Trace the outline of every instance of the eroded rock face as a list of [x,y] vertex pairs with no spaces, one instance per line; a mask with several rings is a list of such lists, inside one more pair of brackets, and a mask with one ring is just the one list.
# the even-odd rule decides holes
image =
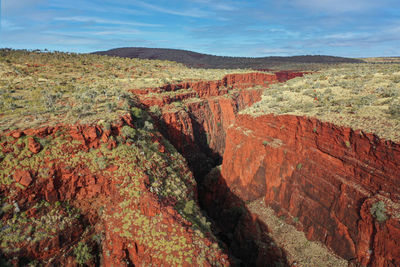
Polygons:
[[[280,248],[271,246],[273,243],[267,235],[267,227],[244,208],[244,202],[232,194],[224,181],[219,179],[212,183],[203,181],[203,176],[209,172],[216,164],[220,164],[225,147],[227,129],[234,124],[239,111],[260,100],[262,92],[267,85],[304,75],[300,72],[282,72],[275,74],[252,73],[228,75],[219,81],[203,82],[191,82],[174,85],[167,85],[156,89],[134,90],[142,104],[148,107],[159,105],[161,113],[159,119],[162,133],[177,149],[186,158],[200,185],[199,198],[203,207],[221,229],[219,235],[221,239],[228,244],[229,252],[241,260],[241,264],[248,266],[261,266],[279,264],[287,265],[284,253]],[[178,100],[186,100],[177,107],[169,104]],[[173,94],[165,94],[165,92],[175,92],[180,89],[179,93]],[[150,91],[152,95],[147,95]]]
[[[215,191],[206,186],[200,194],[203,207],[216,217],[242,202],[256,199],[263,196],[267,204],[271,206],[279,213],[300,220],[298,227],[307,233],[308,238],[322,241],[339,255],[348,260],[355,259],[363,265],[389,266],[398,264],[399,259],[397,238],[399,229],[398,219],[393,216],[397,211],[399,179],[400,173],[398,165],[400,161],[398,144],[381,141],[375,136],[358,132],[313,120],[288,116],[265,116],[254,119],[248,116],[236,116],[239,110],[259,101],[262,89],[244,90],[249,86],[262,85],[284,81],[304,74],[283,71],[271,76],[267,74],[229,75],[221,81],[179,84],[153,89],[154,93],[192,88],[200,99],[196,101],[188,101],[181,110],[169,109],[168,104],[178,99],[188,99],[193,97],[193,92],[183,92],[172,98],[170,96],[149,98],[144,94],[139,97],[145,105],[151,106],[156,104],[163,108],[161,118],[165,125],[164,133],[170,141],[187,159],[197,177],[202,177],[223,155],[222,178],[227,189]],[[383,223],[378,223],[370,211],[373,198],[376,202],[380,197],[384,200],[388,214],[393,214]],[[234,232],[239,233],[246,229],[255,229],[254,224],[246,224],[242,227],[235,228],[242,219],[232,220]],[[238,201],[232,201],[231,192],[238,197]],[[229,94],[234,88],[238,89],[235,94]],[[218,198],[220,203],[212,202],[213,198]],[[253,240],[258,240],[261,236],[255,235]],[[394,237],[388,239],[388,232]],[[250,259],[253,255],[243,256]],[[239,247],[244,243],[237,242]]]
[[[274,74],[257,73],[237,74],[227,74],[222,80],[210,81],[185,82],[178,84],[168,84],[158,88],[136,89],[130,90],[135,94],[139,96],[141,103],[149,107],[156,105],[161,107],[172,102],[185,100],[193,98],[207,98],[225,95],[230,91],[236,89],[244,89],[258,86],[262,86],[264,87],[274,83],[286,81],[293,78],[303,76],[307,72],[300,72],[282,71]],[[149,96],[148,94],[159,94],[167,92],[174,92],[182,89],[186,91],[170,95]]]
[[[148,107],[155,106],[162,108],[160,121],[165,125],[163,133],[166,137],[185,157],[197,177],[203,176],[220,160],[225,148],[225,134],[228,127],[235,122],[236,114],[242,109],[260,100],[263,89],[270,84],[281,82],[297,77],[302,76],[307,73],[286,71],[274,74],[256,73],[226,75],[222,80],[213,81],[187,82],[179,84],[171,84],[158,88],[131,90],[138,96],[141,103]],[[190,99],[180,109],[169,106],[172,102]],[[172,92],[185,89],[174,95],[165,95],[164,92]]]
[[[0,160],[0,194],[8,197],[1,200],[0,256],[11,261],[16,266],[24,266],[32,261],[59,266],[76,266],[83,264],[90,266],[141,266],[145,265],[170,266],[229,266],[229,260],[212,233],[207,219],[203,217],[197,203],[196,183],[184,160],[165,140],[159,132],[146,130],[137,126],[139,119],[127,114],[108,128],[97,125],[65,125],[8,132],[0,137],[0,151],[6,156]],[[77,251],[81,242],[89,249]]]
[[[306,233],[308,238],[318,240],[324,243],[342,257],[348,260],[357,259],[362,265],[381,266],[398,266],[400,262],[400,221],[399,216],[400,186],[400,145],[389,141],[381,140],[376,136],[303,117],[266,115],[254,118],[248,115],[240,115],[233,126],[227,130],[226,144],[221,172],[228,186],[237,196],[245,201],[264,197],[267,204],[280,214],[298,218],[301,223],[300,227]],[[382,201],[386,220],[379,222],[377,216],[371,208],[377,201]]]
[[179,110],[174,110],[164,109],[161,119],[165,126],[164,133],[168,139],[187,159],[196,175],[205,175],[215,163],[219,161],[225,147],[225,134],[226,130],[235,120],[236,114],[240,108],[251,104],[260,99],[261,90],[250,90],[252,91],[240,92],[236,97],[220,97],[208,99],[203,99],[193,103],[188,103],[185,109]]
[[[240,110],[260,100],[262,89],[247,89],[254,86],[282,82],[305,73],[279,72],[274,75],[259,73],[226,75],[221,81],[201,82],[189,82],[150,89],[134,90],[142,104],[148,107],[157,105],[161,108],[158,125],[164,135],[186,159],[197,177],[202,177],[223,158],[221,173],[204,181],[200,186],[200,201],[211,217],[219,219],[221,241],[228,243],[229,251],[239,257],[244,265],[263,266],[275,262],[284,264],[284,253],[280,248],[268,246],[272,241],[265,236],[269,229],[245,209],[245,202],[263,197],[266,203],[280,214],[298,221],[297,227],[304,231],[309,239],[320,240],[342,257],[369,266],[400,266],[400,260],[400,191],[400,144],[384,141],[373,135],[303,117],[267,115],[255,118],[247,115],[237,115]],[[57,263],[67,266],[77,265],[71,251],[67,256],[58,253],[71,244],[78,242],[81,234],[86,233],[89,225],[93,226],[90,231],[100,234],[102,243],[93,246],[103,253],[101,257],[87,262],[90,266],[101,262],[106,266],[113,264],[120,266],[139,265],[229,265],[228,258],[210,232],[205,236],[193,230],[192,214],[201,210],[192,210],[187,214],[182,213],[188,200],[158,195],[172,175],[164,171],[179,159],[169,155],[168,145],[158,133],[151,133],[146,146],[153,147],[149,153],[130,154],[130,149],[121,149],[121,144],[128,147],[137,143],[123,134],[123,126],[136,128],[134,118],[128,114],[110,128],[83,125],[47,127],[6,133],[9,138],[0,143],[0,148],[5,155],[18,152],[28,158],[43,157],[43,161],[13,172],[12,179],[22,185],[14,199],[22,210],[35,217],[31,204],[43,199],[50,203],[72,201],[82,211],[83,219],[72,218],[74,223],[64,229],[55,237],[44,239],[33,246],[18,242],[25,255],[45,261],[55,257]],[[189,178],[172,190],[196,200],[197,187]],[[51,150],[37,140],[51,138],[61,140],[60,150]],[[189,170],[183,165],[177,166],[179,177],[191,177]],[[147,159],[156,154],[163,159],[162,163]],[[8,194],[9,186],[1,186],[1,194]],[[85,153],[91,154],[91,164],[86,163]],[[180,108],[170,104],[184,100]],[[173,240],[165,239],[165,234],[179,238]],[[181,89],[178,93],[169,95],[162,92],[174,92]],[[163,177],[159,182],[154,180],[154,176]],[[148,175],[156,169],[158,175]],[[111,156],[108,151],[119,151]],[[9,257],[20,255],[16,252]]]

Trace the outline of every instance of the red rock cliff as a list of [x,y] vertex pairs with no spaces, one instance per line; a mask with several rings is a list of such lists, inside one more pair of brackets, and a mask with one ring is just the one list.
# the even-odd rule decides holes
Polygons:
[[[179,84],[171,84],[156,88],[152,88],[136,90],[132,90],[139,98],[142,104],[148,107],[156,105],[163,107],[162,112],[161,120],[165,125],[164,133],[167,138],[185,157],[189,162],[196,175],[204,175],[214,163],[210,163],[210,158],[217,162],[225,150],[225,134],[228,127],[234,123],[238,111],[253,104],[261,99],[262,88],[250,89],[259,86],[265,86],[304,75],[306,73],[285,71],[274,74],[257,73],[237,74],[226,75],[222,80],[213,81],[187,82]],[[188,99],[196,99],[196,101],[189,101],[184,104],[184,108],[178,109],[169,107],[168,104],[177,101],[187,100]],[[181,89],[193,89],[193,91],[183,92],[173,96],[161,94],[164,92],[180,90]],[[153,92],[151,96],[146,94]],[[154,93],[160,93],[160,95],[154,95]]]
[[[186,158],[199,177],[212,166],[213,162],[208,162],[211,156],[215,163],[219,156],[223,155],[222,175],[229,189],[243,201],[251,200],[264,196],[266,203],[271,206],[279,213],[298,218],[301,223],[297,226],[305,231],[309,239],[320,240],[342,257],[349,260],[355,259],[363,265],[380,266],[396,266],[400,264],[399,243],[400,228],[399,221],[400,149],[398,144],[381,140],[374,135],[336,126],[313,119],[291,116],[275,116],[271,115],[254,118],[244,115],[236,116],[239,110],[259,100],[261,89],[244,90],[248,87],[285,81],[304,74],[282,71],[273,75],[261,73],[229,75],[220,81],[204,82],[189,82],[176,85],[169,85],[155,89],[151,92],[175,91],[181,89],[193,89],[193,92],[184,92],[172,98],[167,96],[150,98],[143,94],[138,96],[146,106],[156,105],[164,106],[161,117],[165,125],[164,133],[170,141]],[[172,109],[167,105],[174,101],[192,98],[195,93],[199,100],[185,102],[183,110]],[[373,207],[380,202],[384,202],[384,212],[387,218],[384,222],[379,222]]]
[[[324,243],[342,257],[348,260],[355,259],[363,265],[374,266],[400,266],[400,220],[399,216],[400,188],[400,145],[389,141],[381,140],[376,136],[312,119],[287,115],[283,116],[266,115],[254,118],[248,115],[241,115],[236,118],[235,124],[228,129],[226,136],[226,144],[221,172],[229,188],[244,201],[251,200],[264,196],[266,204],[272,206],[278,213],[297,217],[301,223],[299,227],[305,232],[308,238],[318,240]],[[383,201],[384,222],[379,222],[373,204]]]

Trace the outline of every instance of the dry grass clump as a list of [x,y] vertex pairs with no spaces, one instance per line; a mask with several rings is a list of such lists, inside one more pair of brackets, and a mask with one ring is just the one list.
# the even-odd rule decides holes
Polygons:
[[265,90],[261,101],[241,112],[257,116],[264,114],[288,114],[315,117],[323,121],[331,122],[335,124],[374,133],[383,138],[399,142],[400,139],[400,64],[352,64],[336,69],[329,69],[312,74],[290,80],[283,84],[276,84]]
[[60,123],[93,123],[100,119],[111,121],[118,118],[130,109],[134,100],[128,90],[133,88],[154,87],[160,86],[166,83],[176,83],[185,80],[213,80],[220,79],[228,73],[246,72],[246,70],[216,70],[194,69],[188,68],[179,63],[165,61],[117,58],[90,54],[54,53],[28,52],[30,51],[2,49],[0,53],[0,130],[15,128],[27,128]]

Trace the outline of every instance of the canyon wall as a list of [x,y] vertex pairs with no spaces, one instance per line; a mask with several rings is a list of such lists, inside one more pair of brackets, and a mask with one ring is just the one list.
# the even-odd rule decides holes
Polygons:
[[[281,116],[268,115],[257,117],[239,114],[234,125],[227,130],[226,144],[221,173],[231,191],[244,201],[254,200],[263,196],[266,204],[272,207],[277,213],[299,221],[297,227],[305,232],[309,239],[321,241],[342,257],[348,260],[356,259],[361,265],[376,266],[400,266],[400,260],[400,185],[400,145],[389,141],[384,141],[373,135],[308,118],[287,115]],[[380,208],[384,215],[376,212],[379,202],[383,203]],[[387,218],[377,218],[381,215]]]
[[[400,258],[399,249],[400,225],[399,221],[400,181],[400,148],[398,144],[380,139],[376,136],[303,117],[267,115],[255,118],[245,115],[237,115],[240,110],[258,101],[263,89],[245,89],[254,86],[282,82],[301,75],[304,73],[280,72],[273,75],[261,73],[229,75],[220,81],[185,83],[152,89],[155,92],[174,91],[182,89],[193,89],[195,93],[180,93],[179,98],[159,97],[147,97],[146,94],[139,95],[143,104],[150,106],[156,104],[163,107],[160,120],[165,126],[163,133],[169,140],[186,158],[201,184],[202,177],[213,166],[220,163],[223,154],[222,177],[218,186],[227,187],[222,190],[215,190],[215,194],[208,192],[200,192],[203,208],[217,216],[224,208],[215,209],[210,198],[230,199],[226,202],[239,203],[231,200],[236,196],[244,202],[264,197],[266,204],[272,207],[278,214],[286,216],[291,224],[295,219],[297,228],[304,231],[309,239],[321,241],[337,254],[350,261],[358,262],[363,265],[380,266],[398,266]],[[168,106],[172,101],[189,99],[194,94],[198,96],[197,100],[184,103],[184,108],[177,110]],[[384,213],[385,220],[380,222],[377,218],[380,212]],[[220,194],[232,194],[235,196],[225,197]],[[244,227],[248,232],[249,225]]]
[[[300,72],[281,71],[274,74],[257,73],[237,74],[226,75],[223,79],[215,81],[186,82],[178,84],[169,84],[158,88],[136,89],[131,91],[138,96],[140,102],[146,107],[157,106],[162,109],[160,120],[164,127],[163,133],[166,137],[184,156],[188,161],[192,169],[197,177],[203,176],[217,163],[221,161],[225,146],[225,134],[228,127],[234,123],[237,113],[244,108],[260,100],[262,92],[266,86],[304,75],[306,73]],[[174,102],[180,102],[185,100],[193,100],[183,103],[183,108],[176,108],[170,104]],[[173,92],[180,90],[176,95],[161,94],[167,92]]]
[[[377,136],[309,118],[289,115],[276,116],[271,114],[257,117],[238,115],[239,111],[259,101],[266,86],[300,76],[305,73],[281,71],[274,74],[256,73],[227,75],[222,80],[206,82],[187,82],[154,88],[132,90],[142,105],[151,110],[158,106],[160,114],[151,113],[162,135],[153,129],[153,125],[142,121],[144,114],[128,115],[111,125],[96,126],[82,125],[49,127],[8,132],[0,140],[0,148],[5,157],[0,159],[3,166],[9,168],[4,179],[12,179],[11,186],[3,183],[0,192],[8,196],[13,189],[13,197],[6,200],[8,205],[14,205],[36,223],[37,212],[36,204],[45,199],[50,206],[41,210],[43,217],[50,208],[64,215],[72,210],[70,204],[78,208],[71,218],[70,226],[33,244],[24,237],[13,241],[20,252],[10,252],[10,259],[23,253],[29,257],[74,267],[73,251],[64,253],[71,244],[86,241],[93,250],[102,254],[87,263],[91,266],[98,264],[123,266],[156,264],[189,266],[196,263],[201,266],[239,264],[250,266],[286,265],[285,254],[267,235],[268,227],[246,209],[246,202],[261,198],[280,215],[306,233],[308,239],[320,241],[346,260],[365,266],[400,266],[400,144],[382,140]],[[215,222],[212,230],[197,205],[197,193],[202,207]],[[169,144],[164,137],[185,157],[197,179],[198,188],[183,159]],[[220,164],[222,169],[206,175],[213,167]],[[12,216],[10,211],[4,216]]]

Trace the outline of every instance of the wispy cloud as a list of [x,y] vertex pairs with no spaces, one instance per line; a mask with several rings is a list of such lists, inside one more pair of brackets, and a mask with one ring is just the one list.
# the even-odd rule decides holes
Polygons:
[[233,1],[226,0],[222,1],[210,0],[187,0],[187,2],[195,3],[197,4],[201,4],[208,7],[208,9],[212,9],[224,11],[232,11],[237,9],[236,4],[237,6],[237,2]]
[[54,0],[2,0],[1,46],[21,48],[46,48],[85,52],[123,46],[143,46],[179,48],[220,55],[243,56],[290,55],[301,54],[326,54],[346,56],[376,56],[400,51],[400,0],[292,0],[270,1],[255,0],[251,1],[237,0],[160,0],[156,1],[134,0],[84,0],[76,1]]
[[[83,36],[87,37],[108,36],[114,37],[115,36],[123,36],[126,38],[127,36],[134,35],[144,34],[144,32],[139,30],[129,30],[131,29],[121,30],[113,29],[91,30],[87,29],[89,30],[77,31],[73,31],[67,36]],[[43,34],[45,34],[60,35],[60,33],[55,31],[42,31]]]
[[210,15],[209,12],[204,11],[198,8],[193,8],[184,10],[180,10],[167,8],[163,6],[151,4],[141,1],[135,1],[133,2],[140,6],[148,9],[154,11],[167,14],[188,17],[200,18],[205,17]]
[[6,19],[3,19],[0,24],[1,28],[1,30],[6,31],[15,31],[24,29],[24,28]]
[[305,45],[311,47],[320,47],[324,46],[331,47],[354,48],[361,50],[366,47],[377,46],[386,44],[392,42],[396,42],[395,48],[400,49],[400,26],[393,25],[389,25],[381,28],[375,31],[355,32],[342,32],[330,34],[322,36],[318,36],[300,41]]
[[125,14],[132,15],[150,15],[142,10],[133,9],[132,6],[120,4],[116,5],[115,3],[109,3],[106,1],[102,1],[104,2],[100,5],[92,1],[82,0],[79,2],[83,4],[78,6],[73,3],[67,1],[59,2],[51,2],[49,6],[51,8],[61,9],[70,11],[73,10],[80,12],[84,12],[89,10],[93,13],[94,12],[106,14],[111,15],[127,15]]
[[353,0],[349,2],[348,0],[334,0],[336,1],[328,0],[288,0],[298,6],[306,8],[310,10],[317,11],[323,11],[329,13],[334,13],[357,12],[362,12],[376,8],[386,4],[387,0],[374,1],[376,0]]
[[53,19],[58,21],[77,22],[85,22],[103,24],[124,25],[136,26],[147,27],[160,27],[164,25],[159,24],[140,23],[136,22],[126,21],[117,20],[105,19],[95,17],[79,16],[72,16],[70,17],[56,17]]
[[122,35],[120,36],[135,35],[141,34],[144,32],[137,30],[111,30],[107,31],[102,31],[92,32],[90,33],[96,36],[109,36]]
[[218,10],[226,11],[230,11],[237,10],[235,9],[237,8],[230,4],[218,3],[213,6],[213,7]]

